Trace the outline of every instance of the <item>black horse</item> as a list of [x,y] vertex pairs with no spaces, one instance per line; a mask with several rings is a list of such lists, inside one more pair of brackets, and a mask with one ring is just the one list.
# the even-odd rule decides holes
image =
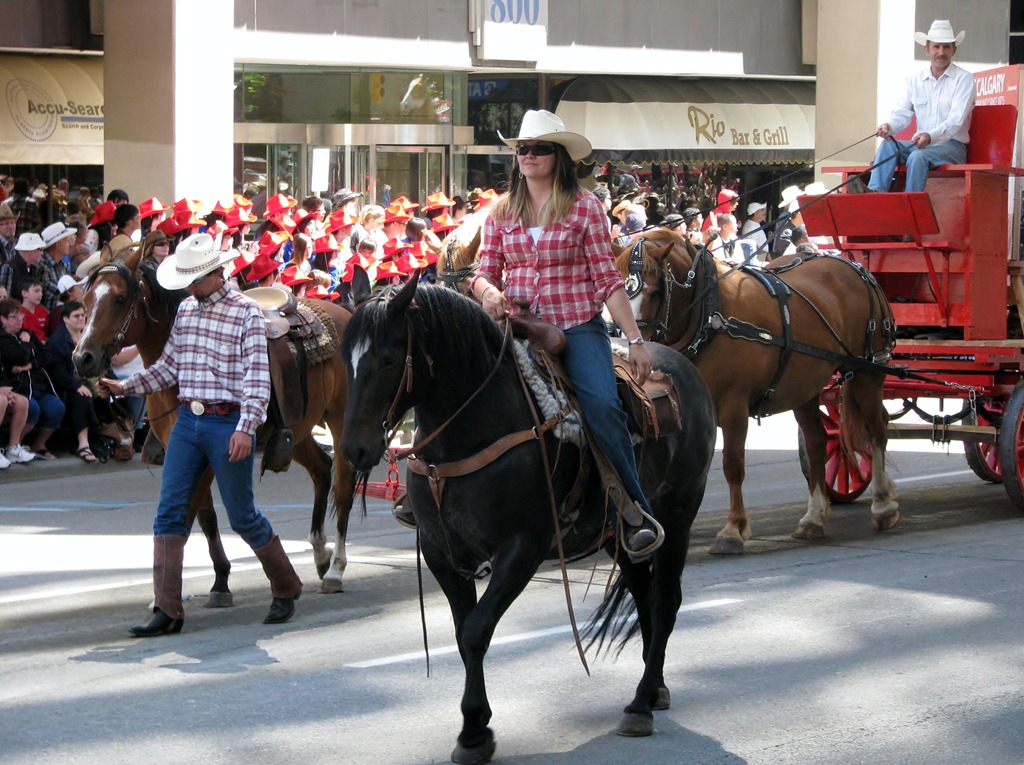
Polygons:
[[[341,453],[359,473],[376,467],[385,452],[385,429],[414,407],[420,437],[430,441],[416,451],[420,463],[440,470],[473,457],[511,434],[530,434],[535,422],[503,331],[474,301],[443,287],[418,286],[414,279],[399,290],[392,290],[359,307],[346,330],[342,350],[350,380]],[[467,676],[462,705],[464,721],[452,759],[461,763],[489,762],[495,747],[482,663],[498,621],[553,550],[553,516],[540,442],[528,438],[478,469],[463,463],[471,472],[438,481],[408,470],[408,497],[418,525],[424,559],[448,598]],[[670,374],[682,396],[682,429],[639,445],[641,481],[667,539],[650,560],[635,564],[616,546],[615,535],[603,547],[617,558],[622,571],[590,624],[591,645],[642,634],[645,672],[617,730],[623,735],[650,735],[653,731],[652,709],[667,709],[669,698],[663,675],[666,645],[681,604],[680,579],[688,549],[689,531],[703,497],[715,439],[715,416],[708,389],[696,370],[679,352],[652,344],[654,367]],[[582,512],[562,541],[567,558],[598,550],[605,525],[604,492],[595,471],[590,471]],[[544,432],[557,502],[568,496],[579,473],[580,451]],[[478,602],[473,575],[484,567],[491,567],[490,581]]]

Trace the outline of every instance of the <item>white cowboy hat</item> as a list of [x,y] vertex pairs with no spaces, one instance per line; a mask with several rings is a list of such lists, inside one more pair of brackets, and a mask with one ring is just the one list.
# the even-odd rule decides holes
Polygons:
[[208,234],[201,233],[191,235],[179,244],[174,254],[167,257],[157,268],[157,281],[164,288],[170,290],[184,289],[197,279],[223,266],[233,260],[237,253],[232,250],[216,250],[214,238]]
[[93,271],[101,265],[101,253],[97,251],[92,253],[90,256],[80,263],[76,270],[75,275],[80,279],[87,280]]
[[781,193],[781,200],[778,206],[780,209],[789,207],[790,205],[802,192],[799,186],[793,185],[785,188]]
[[747,215],[750,216],[758,212],[758,211],[766,209],[767,205],[765,203],[757,202],[752,202],[747,205]]
[[31,232],[22,233],[14,247],[19,251],[32,251],[45,249],[45,242],[38,234]]
[[59,295],[67,292],[75,286],[84,286],[88,279],[84,278],[79,280],[72,276],[67,274],[64,274],[58,279],[56,287]]
[[961,31],[954,36],[951,24],[948,20],[934,20],[928,32],[927,33],[919,32],[915,33],[915,39],[918,44],[924,46],[927,42],[940,43],[951,43],[959,47],[965,37],[965,31]]
[[518,137],[506,138],[498,132],[499,138],[512,149],[521,141],[545,141],[558,144],[564,147],[574,161],[581,160],[592,152],[592,145],[588,139],[577,133],[567,131],[561,118],[547,110],[529,110],[524,114]]
[[67,227],[62,222],[55,222],[42,230],[41,235],[47,249],[66,237],[76,236],[77,233],[75,229]]

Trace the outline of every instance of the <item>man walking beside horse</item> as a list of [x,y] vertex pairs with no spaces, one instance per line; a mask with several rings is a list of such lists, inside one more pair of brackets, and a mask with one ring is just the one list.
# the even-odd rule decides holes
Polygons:
[[157,281],[168,290],[186,289],[190,294],[181,304],[163,354],[155,364],[122,382],[103,378],[96,387],[101,395],[143,395],[178,385],[181,406],[167,445],[160,499],[154,524],[154,588],[156,605],[150,622],[130,629],[137,638],[179,632],[185,620],[181,600],[183,555],[188,529],[186,519],[194,488],[207,467],[212,467],[232,527],[253,549],[271,583],[273,602],[263,623],[280,623],[291,619],[302,585],[269,522],[255,506],[252,485],[255,430],[266,418],[271,387],[264,316],[255,302],[226,285],[222,268],[234,258],[234,251],[216,251],[212,236],[198,233],[181,242],[175,253],[158,266]]

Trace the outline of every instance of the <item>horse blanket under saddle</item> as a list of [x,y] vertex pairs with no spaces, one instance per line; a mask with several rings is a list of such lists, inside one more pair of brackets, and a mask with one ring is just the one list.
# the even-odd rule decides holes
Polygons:
[[264,450],[261,472],[267,469],[277,472],[285,471],[290,464],[292,439],[291,427],[301,420],[308,404],[307,373],[309,368],[324,363],[336,353],[340,341],[334,324],[320,301],[298,299],[291,293],[275,287],[250,289],[246,294],[260,306],[265,318],[272,387],[271,403],[268,409],[268,424],[272,432]]

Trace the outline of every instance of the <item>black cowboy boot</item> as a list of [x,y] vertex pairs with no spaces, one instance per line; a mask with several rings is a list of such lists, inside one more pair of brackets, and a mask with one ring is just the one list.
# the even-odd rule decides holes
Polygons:
[[400,496],[395,502],[392,509],[393,516],[401,525],[414,530],[418,527],[411,507],[409,504],[408,494],[407,493]]
[[154,557],[153,572],[155,603],[153,615],[147,624],[130,627],[130,633],[136,637],[150,637],[163,634],[176,634],[182,629],[184,618],[184,612],[181,599],[183,554],[186,537],[171,535],[154,536]]
[[263,624],[275,624],[287,622],[293,615],[295,608],[294,603],[301,596],[302,584],[282,547],[279,537],[275,535],[268,544],[253,551],[260,561],[271,584],[273,600]]

